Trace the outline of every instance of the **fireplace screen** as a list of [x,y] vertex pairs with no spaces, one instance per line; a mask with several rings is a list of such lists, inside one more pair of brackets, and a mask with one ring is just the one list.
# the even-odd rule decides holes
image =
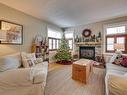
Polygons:
[[81,48],[80,46],[80,58],[93,59],[94,61],[95,57],[95,47],[82,46]]

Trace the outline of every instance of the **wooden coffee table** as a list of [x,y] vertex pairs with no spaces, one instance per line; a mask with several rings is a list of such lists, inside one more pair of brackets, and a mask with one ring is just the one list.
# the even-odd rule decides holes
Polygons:
[[81,82],[86,84],[89,78],[90,72],[92,72],[92,69],[93,67],[91,63],[92,63],[92,60],[85,59],[81,59],[79,60],[74,62],[72,66],[72,79],[77,80]]

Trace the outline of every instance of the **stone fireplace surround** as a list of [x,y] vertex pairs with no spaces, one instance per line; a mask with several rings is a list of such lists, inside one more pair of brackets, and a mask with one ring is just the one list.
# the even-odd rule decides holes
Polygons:
[[[80,45],[75,45],[76,47],[75,46],[74,51],[73,56],[74,54],[74,59],[79,59],[84,57],[80,57],[80,47],[94,47],[95,49],[95,55],[93,59],[91,60],[96,60],[97,55],[98,56],[102,56],[102,50],[101,45],[88,45],[80,44],[82,45],[78,44]],[[90,58],[89,57],[89,59],[90,59]]]

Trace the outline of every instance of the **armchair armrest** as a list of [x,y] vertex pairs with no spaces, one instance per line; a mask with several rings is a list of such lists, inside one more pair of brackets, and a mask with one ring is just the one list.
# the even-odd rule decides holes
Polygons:
[[26,68],[16,69],[10,70],[0,73],[0,92],[5,90],[6,88],[6,90],[14,88],[21,86],[31,86],[33,84],[38,84],[42,83],[45,87],[47,74],[48,69],[48,65],[46,64],[45,64],[41,66],[41,63],[39,66],[39,63],[36,67],[30,68]]
[[6,85],[6,87],[10,86],[23,85],[21,86],[26,85],[31,85],[32,84],[32,80],[30,80],[30,68],[22,68],[20,69],[16,69],[10,70],[0,73],[0,86],[3,87],[1,86],[5,87]]
[[48,72],[48,63],[47,62],[43,62],[43,63],[38,64],[34,67],[32,71],[31,76],[33,79],[33,83],[35,84],[44,82],[43,83],[47,82],[46,81]]
[[36,74],[33,78],[33,83],[36,84],[44,82],[46,82],[47,74],[47,73],[48,72],[40,71],[37,73]]
[[112,74],[114,75],[109,75],[108,80],[108,85],[109,89],[108,87],[109,91],[109,95],[111,94],[112,95],[112,94],[115,95],[127,95],[127,77],[123,75],[122,75]]

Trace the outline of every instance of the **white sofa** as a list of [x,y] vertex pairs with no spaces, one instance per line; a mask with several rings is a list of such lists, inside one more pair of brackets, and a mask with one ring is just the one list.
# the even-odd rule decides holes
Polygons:
[[112,63],[116,55],[114,55],[109,62],[109,63],[106,64],[106,72],[105,81],[106,95],[127,95],[127,68],[113,64]]
[[[46,85],[46,81],[48,70],[48,62],[42,62],[35,65],[34,67],[30,68],[25,68],[21,67],[21,58],[20,54],[13,54],[15,55],[3,56],[5,57],[0,57],[0,69],[1,71],[4,70],[5,65],[7,70],[7,71],[0,72],[0,95],[44,95],[44,89]],[[8,66],[9,65],[11,66]]]

